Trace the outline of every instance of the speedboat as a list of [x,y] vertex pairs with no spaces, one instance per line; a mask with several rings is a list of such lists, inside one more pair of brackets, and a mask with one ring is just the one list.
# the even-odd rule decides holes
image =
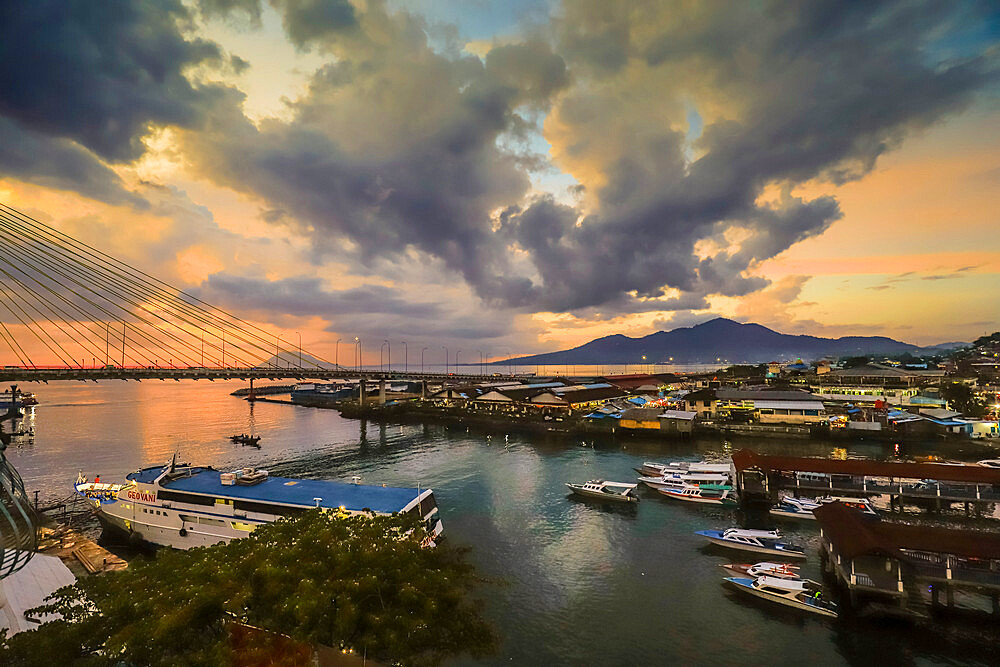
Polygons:
[[838,502],[859,511],[864,514],[877,517],[879,513],[869,499],[864,498],[829,496],[817,497],[815,502],[821,504],[828,504],[834,502]]
[[762,576],[758,578],[728,577],[724,580],[739,590],[763,599],[769,600],[783,605],[829,617],[837,618],[838,614],[838,608],[836,603],[826,597],[808,581],[787,579],[769,576]]
[[717,473],[687,472],[672,472],[657,476],[642,476],[637,478],[638,481],[653,489],[672,488],[679,489],[687,485],[699,485],[707,484],[731,487],[729,476]]
[[443,530],[433,492],[429,489],[361,485],[357,479],[352,483],[271,476],[267,471],[248,468],[226,472],[209,467],[180,464],[173,460],[165,465],[143,468],[127,475],[124,483],[108,484],[87,481],[81,473],[74,489],[94,507],[105,530],[123,533],[130,539],[155,545],[184,549],[231,541],[248,535],[259,526],[315,508],[347,515],[372,515],[411,514],[419,517],[427,533],[426,544],[430,545]]
[[694,472],[724,474],[728,475],[731,471],[732,467],[731,463],[712,463],[706,462],[672,461],[665,464],[653,462],[644,462],[641,467],[636,469],[640,475],[654,477],[676,472]]
[[779,556],[790,559],[805,559],[806,555],[803,548],[780,541],[780,534],[776,531],[751,530],[736,528],[729,528],[722,531],[712,530],[695,531],[699,535],[705,537],[714,544],[739,550]]
[[754,564],[726,564],[721,566],[724,570],[737,577],[742,577],[757,578],[763,576],[769,576],[784,579],[799,579],[798,567],[783,563],[761,562]]
[[585,497],[622,502],[638,502],[639,498],[636,491],[638,485],[618,482],[611,482],[600,480],[591,480],[582,484],[566,483],[567,487],[575,494]]
[[732,487],[706,484],[700,485],[685,484],[680,488],[658,488],[658,492],[667,497],[684,501],[727,506],[737,506],[737,501],[732,495]]
[[784,496],[777,504],[770,509],[770,515],[788,518],[815,520],[813,511],[822,504],[808,499],[789,496]]

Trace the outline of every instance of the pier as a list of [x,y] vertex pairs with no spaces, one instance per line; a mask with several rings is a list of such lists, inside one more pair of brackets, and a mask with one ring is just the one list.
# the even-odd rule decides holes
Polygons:
[[954,503],[964,503],[967,514],[972,509],[981,510],[984,504],[1000,502],[1000,470],[973,465],[953,465],[937,463],[888,462],[763,455],[744,448],[733,454],[737,488],[748,503],[757,500],[776,503],[780,491],[792,491],[795,495],[890,496],[890,506],[898,511],[907,503],[930,509],[940,510]]
[[990,600],[993,615],[1000,617],[1000,533],[908,525],[873,519],[840,503],[831,503],[814,510],[821,532],[821,554],[825,571],[835,577],[839,586],[848,592],[852,604],[856,606],[862,597],[875,601],[888,601],[902,609],[921,610],[929,605],[933,609],[942,607],[955,608],[955,592],[981,596]]

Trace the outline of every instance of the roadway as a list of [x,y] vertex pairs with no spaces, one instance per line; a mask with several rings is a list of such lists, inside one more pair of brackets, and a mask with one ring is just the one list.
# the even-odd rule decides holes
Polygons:
[[383,380],[398,381],[413,380],[450,381],[454,382],[495,380],[530,381],[537,378],[533,375],[497,373],[428,373],[394,370],[390,371],[337,369],[273,368],[260,367],[248,368],[169,367],[59,368],[28,368],[8,366],[0,369],[0,383],[15,382],[84,381],[115,380],[211,380],[291,380],[302,381],[348,379]]

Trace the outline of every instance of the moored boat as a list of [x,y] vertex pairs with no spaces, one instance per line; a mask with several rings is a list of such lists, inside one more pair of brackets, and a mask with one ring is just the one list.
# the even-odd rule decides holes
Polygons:
[[820,503],[804,498],[800,498],[789,496],[783,496],[779,502],[770,509],[770,514],[774,516],[799,519],[811,520],[815,520],[813,510],[821,506]]
[[267,471],[248,468],[226,473],[209,467],[172,463],[144,468],[129,474],[123,484],[98,484],[78,477],[75,490],[93,505],[103,526],[151,544],[183,549],[214,544],[244,537],[261,525],[315,508],[347,514],[382,515],[411,513],[420,517],[428,534],[429,543],[443,531],[432,489],[400,488],[271,476]]
[[679,488],[660,488],[656,490],[666,497],[689,502],[727,506],[736,506],[738,501],[733,497],[731,487],[707,484],[697,485],[686,484]]
[[798,567],[783,563],[762,562],[754,564],[737,564],[731,563],[720,566],[733,576],[742,577],[757,578],[763,576],[768,576],[786,579],[799,579]]
[[664,464],[653,462],[644,462],[641,467],[636,469],[640,475],[650,477],[663,475],[676,472],[693,472],[723,474],[728,475],[732,469],[732,463],[714,463],[703,461],[699,462],[679,461],[672,461]]
[[591,480],[582,484],[566,483],[567,487],[575,494],[585,497],[620,502],[638,502],[639,498],[636,491],[638,485],[618,482],[611,482],[600,480]]
[[864,514],[871,516],[878,516],[878,512],[869,499],[865,498],[826,496],[816,498],[816,503],[822,504],[826,504],[834,502],[838,502],[859,511]]
[[725,581],[741,591],[782,605],[834,618],[838,616],[837,604],[824,596],[820,590],[814,589],[811,582],[767,576],[762,576],[758,578],[738,577],[726,577]]
[[656,476],[640,476],[636,480],[653,489],[672,488],[680,489],[687,485],[701,485],[705,484],[731,487],[729,476],[717,473],[687,472],[674,472]]
[[979,466],[997,469],[1000,469],[1000,459],[985,459],[977,462],[978,467]]
[[751,530],[736,528],[729,528],[722,531],[714,530],[695,531],[700,535],[717,545],[739,550],[772,555],[792,559],[806,559],[805,550],[797,546],[782,542],[778,531]]
[[15,391],[8,389],[0,393],[0,413],[6,412],[12,407],[22,408],[37,405],[38,402],[34,394],[30,392]]

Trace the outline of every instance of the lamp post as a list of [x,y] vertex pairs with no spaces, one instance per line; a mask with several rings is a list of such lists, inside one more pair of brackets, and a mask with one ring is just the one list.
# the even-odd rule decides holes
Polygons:
[[356,336],[355,339],[356,366],[356,371],[360,373],[362,344],[360,338]]
[[380,360],[379,371],[383,373],[384,367],[382,352],[386,345],[387,341],[384,341],[380,346]]
[[424,373],[424,352],[429,348],[425,347],[424,346],[421,350],[421,375],[425,374]]
[[299,332],[295,332],[298,336],[298,345],[299,357],[298,364],[300,370],[302,367],[302,350],[301,333]]
[[408,373],[408,349],[406,340],[401,342],[404,346],[404,374]]
[[445,375],[448,375],[448,371],[449,355],[448,349],[446,346],[442,346],[442,348],[445,352],[445,367],[446,365],[445,371]]
[[386,360],[387,372],[391,373],[391,345],[389,340],[384,340],[385,344],[387,347],[387,355]]
[[456,373],[460,372],[459,371],[459,367],[460,363],[459,361],[461,352],[460,348],[456,353],[456,359],[455,363],[456,369]]
[[342,339],[338,338],[335,345],[335,367],[339,370],[339,344]]
[[481,350],[477,350],[479,353],[481,358],[480,365],[480,374],[484,376],[484,367],[485,359],[484,354]]

